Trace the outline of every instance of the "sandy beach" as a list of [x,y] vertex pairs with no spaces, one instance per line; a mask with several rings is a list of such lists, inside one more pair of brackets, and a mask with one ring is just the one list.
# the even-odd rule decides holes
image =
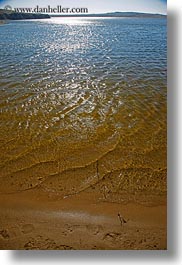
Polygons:
[[61,200],[53,198],[47,199],[34,191],[0,196],[0,249],[22,249],[31,250],[35,249],[64,250],[113,250],[111,249],[132,250],[158,250],[167,248],[166,229],[166,204],[149,206],[140,204],[132,203],[123,204],[104,202],[92,199],[85,194],[79,195]]

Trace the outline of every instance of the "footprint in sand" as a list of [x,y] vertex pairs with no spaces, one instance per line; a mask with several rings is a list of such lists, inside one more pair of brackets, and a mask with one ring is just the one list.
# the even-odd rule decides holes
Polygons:
[[26,234],[30,233],[34,230],[34,226],[31,224],[26,224],[24,225],[23,225],[21,229],[22,233]]
[[67,224],[66,226],[65,224],[65,228],[68,233],[72,233],[73,231],[73,227],[72,226]]
[[24,245],[24,249],[29,250],[72,250],[75,249],[71,246],[67,245],[57,244],[53,239],[47,238],[40,236],[39,236],[35,238],[30,238],[30,240]]
[[86,227],[89,232],[94,235],[98,235],[99,233],[103,231],[103,227],[100,225],[87,225]]
[[7,229],[4,229],[0,231],[0,235],[5,239],[8,239],[10,237],[9,232]]

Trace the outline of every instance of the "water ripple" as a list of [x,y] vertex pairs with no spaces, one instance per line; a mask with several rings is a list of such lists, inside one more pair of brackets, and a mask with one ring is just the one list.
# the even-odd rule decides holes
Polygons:
[[[14,21],[1,27],[0,47],[1,51],[0,60],[0,109],[1,119],[0,142],[2,149],[0,166],[7,165],[7,171],[17,176],[23,167],[30,168],[32,164],[39,164],[41,157],[45,161],[50,161],[50,155],[54,164],[54,168],[48,166],[47,173],[41,168],[32,173],[26,173],[22,181],[32,181],[31,174],[38,174],[44,176],[55,171],[57,163],[62,165],[64,171],[64,157],[70,162],[73,168],[77,166],[79,158],[82,167],[95,159],[98,151],[101,157],[107,150],[107,141],[109,151],[109,142],[115,134],[119,135],[119,144],[114,150],[114,156],[108,154],[107,162],[103,157],[101,166],[104,175],[113,170],[117,171],[128,166],[145,167],[155,170],[159,168],[165,169],[166,157],[166,67],[166,19],[92,19],[65,21],[58,19],[52,19],[43,21]],[[2,169],[1,175],[7,174]],[[28,162],[27,158],[34,161]],[[94,148],[98,145],[100,149]],[[116,159],[118,153],[120,158]],[[135,174],[130,169],[131,174]],[[57,145],[53,144],[56,140]],[[159,159],[160,152],[161,162]]]

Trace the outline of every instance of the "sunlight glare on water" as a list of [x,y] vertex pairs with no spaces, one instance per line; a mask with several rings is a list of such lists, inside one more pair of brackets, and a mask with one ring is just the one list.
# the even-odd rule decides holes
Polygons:
[[[101,192],[103,187],[109,187],[110,193],[106,199],[119,201],[124,191],[135,195],[143,191],[155,195],[167,192],[163,184],[166,177],[166,72],[166,19],[115,19],[53,18],[49,20],[12,21],[2,26],[0,33],[0,47],[1,51],[0,62],[0,88],[1,126],[0,135],[1,151],[0,158],[1,190],[7,189],[11,192],[22,190],[38,186],[53,192],[60,192],[60,196],[80,191],[95,185],[95,189]],[[12,179],[14,185],[6,187],[8,179]],[[100,179],[98,183],[98,170]]]

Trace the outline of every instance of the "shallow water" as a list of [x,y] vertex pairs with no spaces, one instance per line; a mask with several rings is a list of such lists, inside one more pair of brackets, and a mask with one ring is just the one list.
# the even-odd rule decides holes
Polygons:
[[56,18],[48,20],[13,21],[0,27],[0,97],[1,119],[0,142],[1,146],[0,161],[0,192],[14,192],[36,188],[42,191],[55,193],[63,197],[83,191],[94,192],[99,192],[104,200],[121,201],[126,197],[135,198],[138,194],[144,197],[151,198],[165,194],[166,190],[166,99],[167,95],[166,80],[167,70],[166,59],[167,55],[166,26],[166,19],[96,19],[69,19]]

